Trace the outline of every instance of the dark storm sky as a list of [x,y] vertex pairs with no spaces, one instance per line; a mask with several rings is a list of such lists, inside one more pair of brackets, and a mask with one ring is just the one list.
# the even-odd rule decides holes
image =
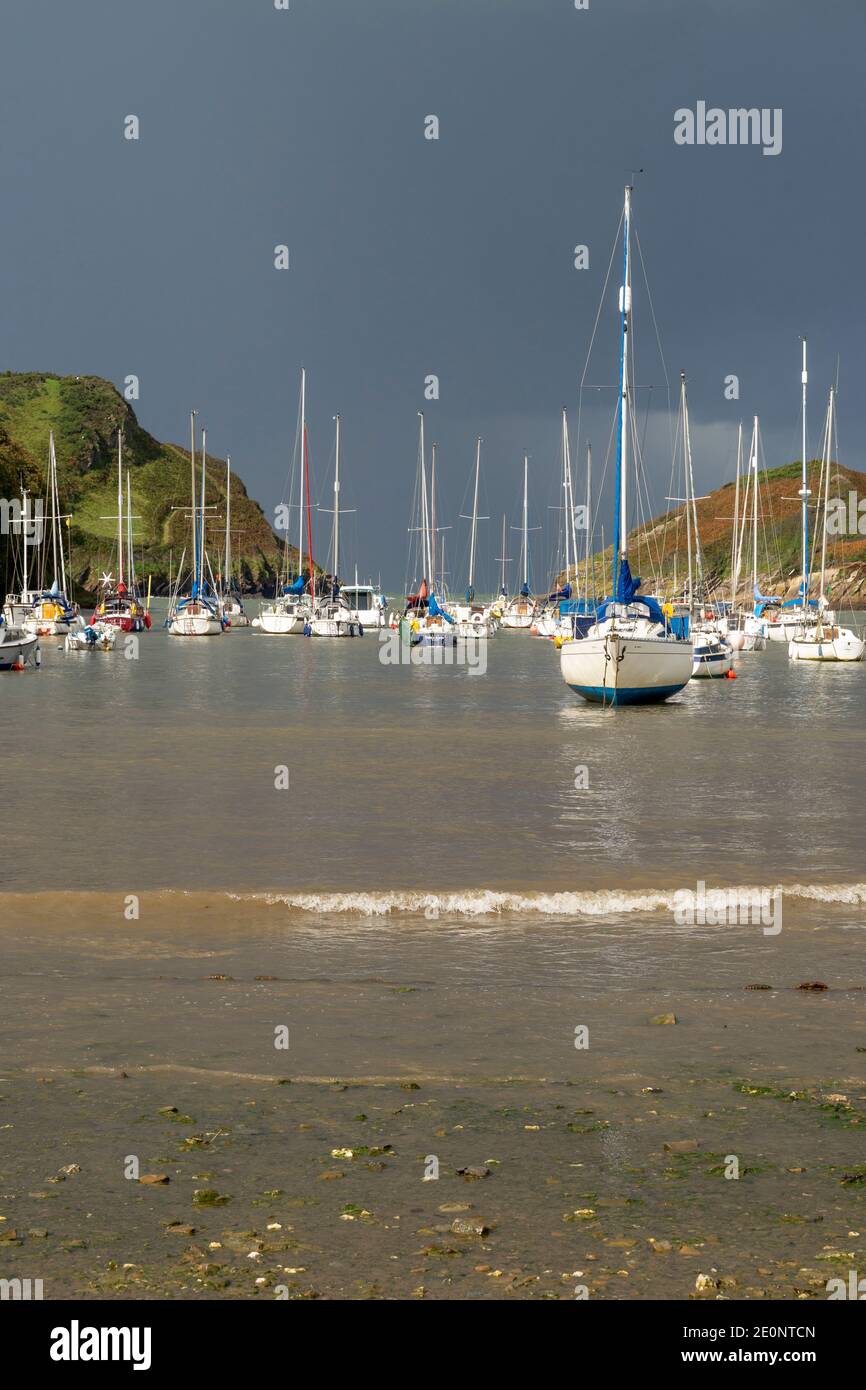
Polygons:
[[[587,12],[559,0],[294,0],[286,13],[263,0],[6,0],[0,70],[2,229],[2,368],[141,377],[140,421],[159,438],[184,441],[189,407],[200,410],[214,452],[229,452],[252,493],[269,511],[281,500],[295,430],[299,366],[307,365],[315,491],[327,506],[333,413],[340,410],[344,426],[345,505],[360,509],[346,524],[349,562],[397,589],[404,579],[419,408],[440,448],[441,508],[456,525],[478,433],[484,435],[485,510],[515,522],[523,451],[531,453],[533,520],[549,525],[557,490],[559,411],[566,404],[576,427],[578,387],[629,171],[639,166],[634,209],[671,382],[687,370],[699,490],[730,477],[736,420],[760,412],[769,465],[799,457],[799,333],[810,337],[812,447],[816,450],[826,390],[840,354],[840,458],[862,468],[863,151],[866,8],[857,0],[591,0]],[[710,106],[783,108],[783,150],[774,158],[753,147],[677,147],[674,111],[703,100]],[[590,381],[613,381],[613,295],[608,296]],[[663,431],[648,467],[658,508],[667,490],[670,457]],[[602,463],[609,425],[585,398],[583,424]],[[653,386],[652,407],[664,405],[664,369],[651,352],[637,378]],[[645,292],[635,288],[638,343],[653,348]],[[465,528],[448,533],[456,583],[460,584]],[[498,553],[498,520],[487,524],[481,553]],[[273,269],[274,244],[289,244],[291,270]],[[440,401],[423,402],[426,374],[440,375]],[[740,376],[740,401],[723,399],[725,374]],[[573,269],[575,244],[590,246],[590,270]],[[141,118],[140,141],[122,138],[127,114]],[[439,142],[423,139],[427,114],[441,121]]]

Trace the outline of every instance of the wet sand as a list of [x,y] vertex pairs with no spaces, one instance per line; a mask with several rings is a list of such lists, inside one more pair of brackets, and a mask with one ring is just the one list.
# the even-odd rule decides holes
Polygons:
[[[43,1278],[46,1298],[571,1298],[585,1289],[590,1298],[824,1298],[827,1279],[866,1266],[866,1075],[862,909],[808,903],[787,907],[784,931],[770,938],[750,927],[679,929],[662,913],[583,920],[403,915],[379,922],[211,898],[144,894],[138,921],[126,921],[117,896],[4,898],[0,915],[4,959],[0,1155],[0,1276]],[[139,1175],[169,1180],[145,1184],[125,1176],[136,1158]],[[695,1295],[699,1273],[714,1281],[707,1293]],[[589,1046],[575,1048],[575,1029],[586,1027]],[[677,1024],[649,1022],[671,1012]],[[827,990],[797,989],[819,980]]]

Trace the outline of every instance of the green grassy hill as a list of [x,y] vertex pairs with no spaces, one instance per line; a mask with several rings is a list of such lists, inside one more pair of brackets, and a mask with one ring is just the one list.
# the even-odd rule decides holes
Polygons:
[[[115,551],[117,479],[117,428],[124,431],[124,464],[130,468],[136,566],[140,580],[152,574],[155,591],[167,583],[171,555],[176,570],[183,548],[189,546],[189,516],[172,509],[188,507],[190,494],[190,458],[188,449],[159,442],[140,425],[133,410],[109,381],[96,377],[61,377],[48,373],[0,373],[0,496],[10,499],[20,495],[21,478],[34,498],[45,497],[49,430],[54,431],[58,468],[61,510],[70,513],[72,574],[76,587],[93,593],[103,570],[117,571]],[[231,476],[231,516],[234,567],[247,589],[273,584],[283,546],[259,505],[249,497],[239,476]],[[209,459],[206,502],[215,504],[209,550],[214,571],[218,571],[225,517],[225,460]],[[0,535],[0,571],[8,589],[13,583],[11,537]]]

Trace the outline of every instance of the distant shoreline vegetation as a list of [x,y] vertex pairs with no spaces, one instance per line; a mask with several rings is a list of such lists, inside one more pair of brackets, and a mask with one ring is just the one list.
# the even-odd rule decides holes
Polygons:
[[[97,376],[61,376],[51,373],[0,373],[0,495],[10,501],[20,496],[22,482],[34,499],[44,495],[49,431],[55,431],[61,512],[70,514],[71,573],[76,590],[87,596],[96,592],[102,572],[112,569],[115,536],[117,428],[124,433],[124,464],[130,468],[133,505],[135,557],[141,580],[151,575],[154,593],[166,590],[170,573],[176,573],[187,538],[190,461],[188,448],[158,441],[141,426],[131,406],[111,382]],[[233,568],[245,592],[273,592],[283,555],[283,537],[275,533],[262,508],[249,496],[241,478],[232,469],[231,510]],[[224,527],[225,459],[210,455],[206,500],[214,505],[212,546],[215,562],[222,549],[220,526]],[[15,539],[0,533],[0,566],[8,590],[12,580]]]

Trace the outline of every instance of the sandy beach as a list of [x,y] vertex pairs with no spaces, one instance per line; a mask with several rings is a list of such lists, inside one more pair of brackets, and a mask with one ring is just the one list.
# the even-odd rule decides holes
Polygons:
[[681,929],[657,913],[591,921],[404,916],[375,920],[289,912],[282,906],[200,895],[142,894],[138,922],[127,922],[115,895],[84,895],[62,921],[52,895],[4,897],[2,1129],[2,1273],[44,1280],[46,1298],[555,1298],[825,1298],[826,1279],[866,1262],[862,1137],[866,1114],[866,1025],[857,910],[846,906],[790,908],[780,937],[755,939],[754,928]]

